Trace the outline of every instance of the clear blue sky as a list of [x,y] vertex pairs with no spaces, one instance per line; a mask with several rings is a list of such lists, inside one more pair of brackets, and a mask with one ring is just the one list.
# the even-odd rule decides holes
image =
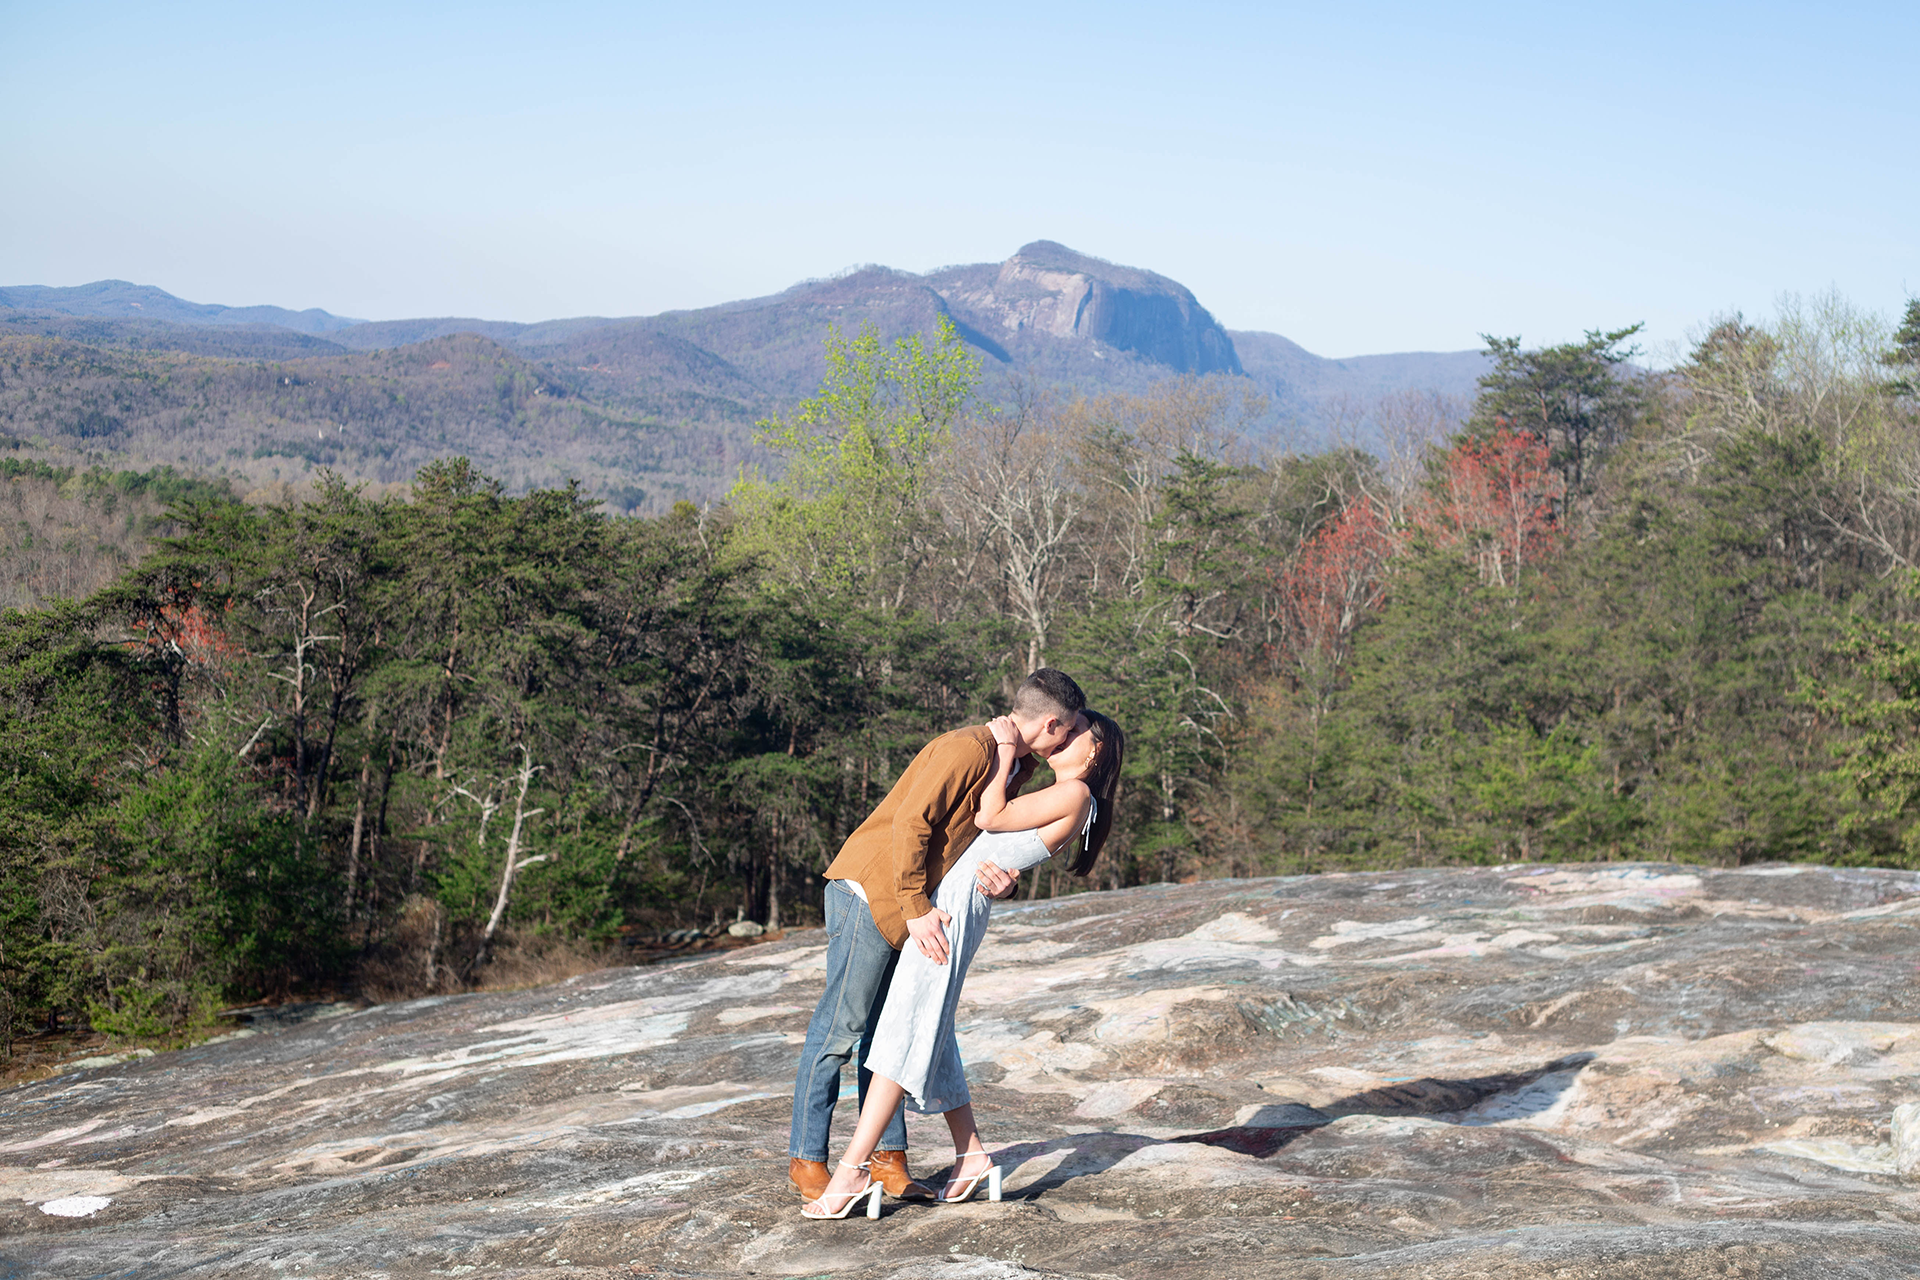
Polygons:
[[1229,327],[1276,330],[1325,355],[1476,346],[1482,331],[1547,342],[1644,319],[1654,343],[1675,342],[1715,311],[1766,315],[1778,293],[1832,288],[1887,314],[1920,288],[1920,101],[1914,92],[1920,4],[1283,4],[659,5],[640,3],[39,4],[0,0],[0,284],[73,284],[117,276],[201,301],[311,306],[368,318],[455,314],[507,319],[643,314],[762,294],[863,261],[911,269],[999,258],[1040,237],[1180,279]]

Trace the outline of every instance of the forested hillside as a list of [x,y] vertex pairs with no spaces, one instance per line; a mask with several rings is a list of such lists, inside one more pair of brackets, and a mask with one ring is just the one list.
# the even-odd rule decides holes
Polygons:
[[[518,492],[579,478],[619,511],[693,485],[700,492],[737,465],[748,428],[728,434],[669,429],[664,422],[585,395],[580,374],[537,365],[475,335],[456,335],[401,348],[289,360],[243,360],[101,347],[41,336],[0,336],[0,425],[16,450],[82,459],[121,458],[229,477],[242,493],[308,483],[317,469],[330,469],[381,485],[404,483],[426,462],[453,452],[484,456],[498,478]],[[676,421],[698,420],[699,406],[680,403]],[[746,418],[745,410],[729,405],[724,416]],[[213,328],[215,337],[248,332]]]
[[147,472],[55,467],[43,462],[0,456],[0,609],[25,609],[90,596],[145,556],[155,538],[177,533],[178,526],[169,514],[182,504],[209,499],[231,500],[235,495],[226,483],[184,475],[166,467]]
[[[117,1035],[160,1035],[238,997],[332,986],[391,993],[462,988],[511,953],[748,918],[777,925],[816,917],[820,868],[929,736],[1001,711],[1013,682],[1041,662],[1068,669],[1131,739],[1119,818],[1093,884],[1456,862],[1613,858],[1913,865],[1920,856],[1920,645],[1912,583],[1920,542],[1920,302],[1895,332],[1828,299],[1764,325],[1719,322],[1670,376],[1633,370],[1631,329],[1543,350],[1500,339],[1465,427],[1404,397],[1368,409],[1390,448],[1249,456],[1239,425],[1263,411],[1232,383],[1188,377],[1132,393],[983,403],[977,363],[958,338],[838,341],[819,394],[759,432],[779,472],[742,481],[723,506],[612,518],[574,488],[514,492],[460,459],[429,463],[407,488],[376,493],[333,480],[264,504],[183,493],[173,533],[102,591],[0,614],[0,967],[9,1028],[78,1015]],[[587,412],[482,339],[445,340],[442,376],[468,378],[475,408],[529,441],[589,436]],[[425,354],[353,357],[331,381],[248,383],[261,416],[294,395],[331,396],[352,444],[369,414],[430,439],[434,424],[407,418],[406,378],[435,375]],[[166,413],[217,449],[221,424],[198,419],[193,363],[130,355],[102,375],[92,409],[110,432]],[[32,409],[34,370],[75,355],[55,342],[11,339],[6,394]],[[1020,892],[1047,896],[1080,887],[1056,869],[1030,876]]]

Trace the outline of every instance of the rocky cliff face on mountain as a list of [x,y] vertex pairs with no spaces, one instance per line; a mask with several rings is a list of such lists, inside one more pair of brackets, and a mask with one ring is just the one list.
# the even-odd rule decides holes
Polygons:
[[[670,965],[610,970],[538,990],[325,1009],[307,1022],[154,1056],[104,1062],[0,1093],[0,1276],[830,1276],[853,1280],[1009,1280],[1023,1276],[1118,1276],[1133,1280],[1554,1280],[1920,1276],[1920,1012],[1915,1006],[1920,874],[1896,870],[1595,864],[1432,870],[1166,885],[1000,907],[967,987],[958,1029],[986,1142],[1007,1174],[1005,1201],[951,1207],[890,1203],[881,1221],[804,1222],[784,1177],[792,1061],[820,988],[825,936],[814,930]],[[915,1170],[937,1177],[948,1162],[943,1123],[912,1118]],[[839,1132],[852,1125],[849,1077]]]
[[1102,262],[1050,241],[1038,241],[1025,246],[995,269],[982,266],[951,269],[928,276],[929,286],[970,326],[1011,344],[1037,337],[1126,352],[1176,372],[1241,374],[1242,368],[1232,340],[1185,286],[1154,273]]

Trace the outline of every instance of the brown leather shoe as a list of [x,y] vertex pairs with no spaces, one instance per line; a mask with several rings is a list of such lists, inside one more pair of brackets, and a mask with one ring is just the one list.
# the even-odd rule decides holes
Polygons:
[[901,1200],[930,1201],[936,1199],[932,1189],[912,1178],[908,1170],[905,1151],[876,1151],[869,1157],[872,1180],[881,1184],[889,1195]]
[[803,1199],[810,1201],[817,1200],[825,1193],[832,1174],[824,1162],[791,1157],[789,1171],[790,1183]]

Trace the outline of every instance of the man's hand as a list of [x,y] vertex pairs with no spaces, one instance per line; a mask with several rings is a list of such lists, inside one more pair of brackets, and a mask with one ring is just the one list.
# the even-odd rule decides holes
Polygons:
[[1017,883],[1017,873],[1011,873],[1003,870],[991,862],[983,861],[978,867],[976,877],[977,884],[981,892],[990,899],[1002,899],[1010,897]]
[[909,935],[908,945],[916,947],[936,964],[945,965],[949,955],[944,929],[951,919],[947,913],[936,907],[925,914],[906,922]]

